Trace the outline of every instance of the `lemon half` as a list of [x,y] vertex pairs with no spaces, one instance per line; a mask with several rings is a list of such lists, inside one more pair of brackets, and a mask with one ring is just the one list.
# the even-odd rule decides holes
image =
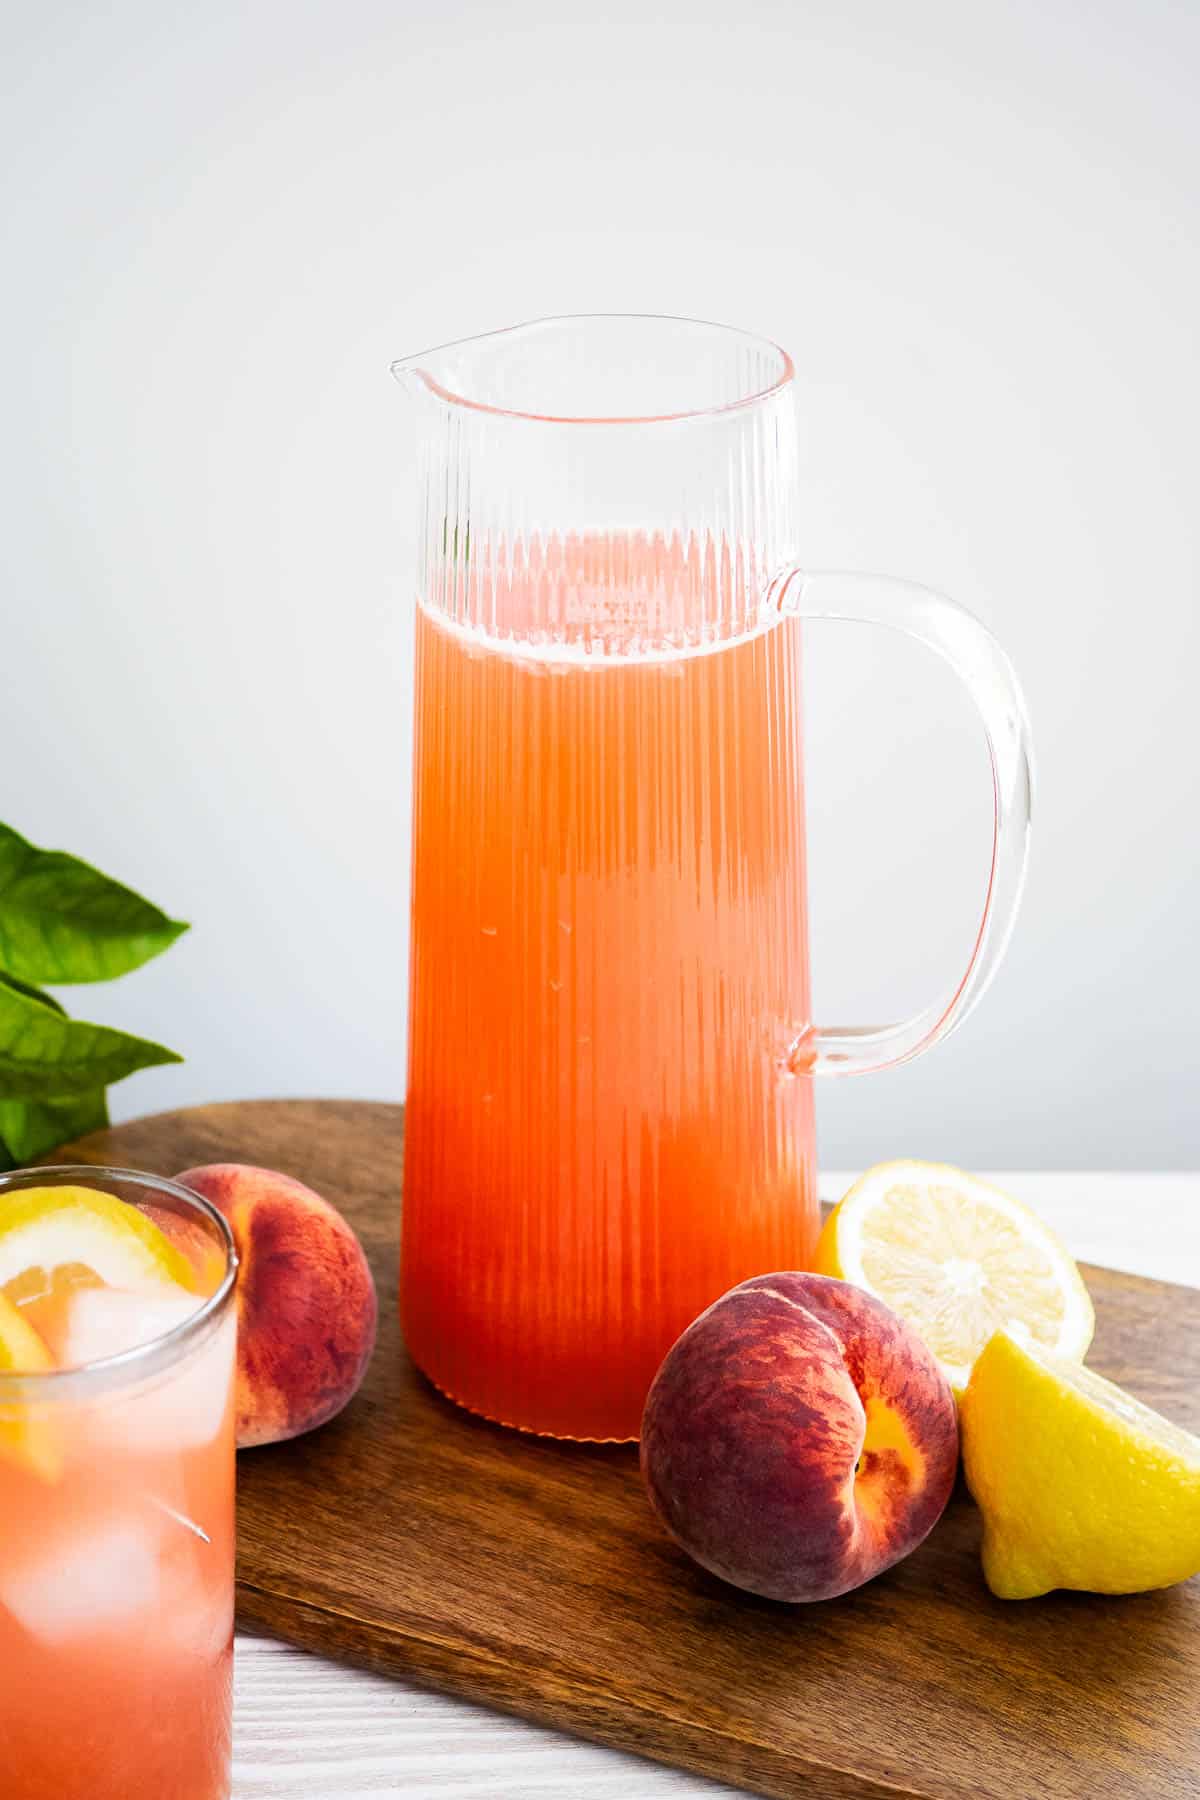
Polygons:
[[955,1167],[913,1161],[877,1164],[852,1186],[826,1222],[816,1252],[816,1270],[854,1283],[878,1297],[909,1322],[939,1359],[957,1396],[964,1391],[976,1357],[997,1329],[1010,1328],[1059,1356],[1082,1358],[1091,1342],[1095,1324],[1091,1302],[1076,1265],[1055,1234],[1018,1200]]
[[1200,1441],[1092,1371],[1000,1331],[978,1357],[960,1410],[965,1476],[984,1518],[983,1563],[988,1586],[1001,1598],[1029,1598],[1059,1587],[1114,1594],[1169,1586],[1200,1572]]

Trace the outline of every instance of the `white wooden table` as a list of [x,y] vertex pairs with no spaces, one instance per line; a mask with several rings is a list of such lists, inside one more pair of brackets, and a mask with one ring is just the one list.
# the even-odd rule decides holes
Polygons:
[[[550,1800],[634,1800],[731,1795],[731,1789],[484,1710],[479,1707],[349,1669],[265,1639],[238,1637],[235,1718],[235,1800],[373,1800],[402,1793],[409,1800]],[[1038,1209],[1079,1259],[1200,1287],[1200,1174],[1034,1174],[992,1177]],[[850,1181],[834,1172],[821,1181],[822,1197],[835,1200]]]

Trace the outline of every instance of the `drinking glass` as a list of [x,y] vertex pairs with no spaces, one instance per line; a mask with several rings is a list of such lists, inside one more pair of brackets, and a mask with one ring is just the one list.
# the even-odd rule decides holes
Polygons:
[[154,1219],[190,1261],[200,1289],[191,1315],[163,1331],[163,1301],[115,1295],[118,1303],[142,1306],[147,1334],[136,1346],[88,1363],[33,1375],[0,1370],[0,1789],[8,1800],[228,1800],[230,1785],[234,1572],[234,1488],[235,1252],[228,1225],[208,1202],[174,1183],[128,1169],[62,1166],[0,1176],[0,1227],[6,1203],[24,1188],[69,1185],[99,1189]]
[[[545,320],[428,352],[393,366],[415,409],[418,542],[410,1029],[401,1272],[403,1328],[414,1360],[446,1395],[494,1419],[556,1436],[603,1439],[636,1437],[644,1396],[661,1356],[688,1321],[735,1281],[807,1263],[818,1231],[812,1076],[892,1066],[928,1048],[964,1017],[991,979],[1012,928],[1026,862],[1031,773],[1025,705],[1007,657],[981,623],[941,595],[885,578],[810,573],[802,567],[792,362],[779,347],[746,333],[694,321],[609,315]],[[949,661],[977,702],[991,750],[993,849],[984,905],[969,965],[923,1013],[898,1025],[816,1026],[810,1011],[801,709],[802,618],[853,618],[908,633]]]

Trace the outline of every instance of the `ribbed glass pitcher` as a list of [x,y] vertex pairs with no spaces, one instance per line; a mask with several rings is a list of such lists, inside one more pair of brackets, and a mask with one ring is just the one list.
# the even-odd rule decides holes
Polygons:
[[[402,1237],[402,1319],[412,1357],[447,1396],[498,1421],[567,1438],[631,1439],[656,1365],[682,1327],[730,1285],[757,1272],[805,1266],[818,1233],[812,1075],[884,1067],[923,1051],[964,1017],[995,971],[1013,923],[1025,866],[1030,804],[1030,741],[1019,687],[1003,651],[974,617],[930,591],[880,578],[805,573],[799,566],[793,365],[774,344],[724,327],[659,317],[552,318],[439,349],[394,365],[420,413],[410,1044]],[[991,752],[995,837],[987,900],[969,966],[946,997],[904,1025],[824,1030],[810,1019],[800,669],[802,617],[869,621],[902,630],[944,655],[966,683],[982,714]]]

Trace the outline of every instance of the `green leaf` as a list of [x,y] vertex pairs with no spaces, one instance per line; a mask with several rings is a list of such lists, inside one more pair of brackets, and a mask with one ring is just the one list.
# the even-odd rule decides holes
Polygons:
[[0,971],[0,985],[36,1001],[65,1017],[65,1010],[54,997],[33,985]]
[[[107,1126],[109,1122],[106,1094],[102,1086],[77,1096],[57,1097],[41,1101],[0,1098],[0,1169],[10,1169],[32,1163],[52,1149]],[[11,976],[0,973],[0,985],[40,1004],[58,1016],[65,1016],[64,1010],[54,997]]]
[[0,1092],[6,1099],[53,1100],[65,1097],[78,1098],[143,1068],[182,1061],[181,1057],[162,1046],[107,1027],[71,1019],[6,981],[0,984]]
[[0,967],[23,981],[67,984],[111,979],[137,968],[172,944],[187,928],[132,891],[67,853],[36,848],[7,825],[0,824]]
[[105,1090],[101,1087],[73,1097],[56,1097],[42,1101],[0,1100],[0,1154],[7,1151],[8,1167],[28,1165],[55,1148],[106,1127],[109,1121]]

